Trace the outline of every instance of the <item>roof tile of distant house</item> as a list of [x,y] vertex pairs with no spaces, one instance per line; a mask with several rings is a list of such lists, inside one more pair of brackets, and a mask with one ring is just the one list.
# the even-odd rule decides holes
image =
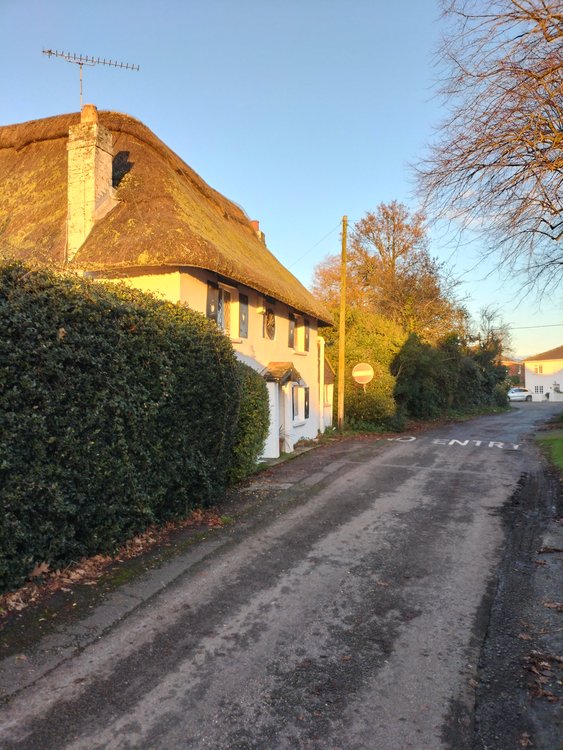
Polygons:
[[526,358],[525,362],[526,361],[556,360],[563,359],[563,346],[561,346],[556,348],[533,356]]
[[[113,180],[119,204],[104,218],[97,223],[70,264],[77,269],[124,271],[132,268],[167,266],[204,268],[275,298],[300,311],[316,317],[322,323],[332,323],[331,314],[274,256],[257,236],[244,211],[212,188],[144,125],[130,116],[113,112],[99,112],[100,122],[112,132],[114,140]],[[69,127],[80,122],[80,113],[73,113],[0,128],[0,255],[41,262],[62,263],[65,256],[67,196],[67,146]]]

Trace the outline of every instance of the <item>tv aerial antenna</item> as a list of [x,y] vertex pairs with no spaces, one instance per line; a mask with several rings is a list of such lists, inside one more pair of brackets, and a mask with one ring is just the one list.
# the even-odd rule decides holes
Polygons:
[[80,70],[80,109],[82,110],[83,100],[82,102],[83,84],[83,66],[105,65],[127,70],[138,71],[141,66],[103,58],[84,55],[48,49],[43,49],[43,54],[49,57],[54,57],[61,58],[71,63],[78,65]]

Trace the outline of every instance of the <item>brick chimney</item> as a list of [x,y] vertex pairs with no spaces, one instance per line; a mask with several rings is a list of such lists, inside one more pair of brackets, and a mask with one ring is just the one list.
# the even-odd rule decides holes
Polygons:
[[67,149],[68,153],[67,235],[67,261],[71,261],[88,236],[96,220],[103,218],[117,203],[112,181],[113,139],[109,130],[99,123],[97,110],[94,105],[86,104],[82,109],[80,123],[70,127]]
[[265,235],[260,229],[258,220],[252,220],[251,219],[250,224],[258,238],[261,240],[264,245],[266,244]]

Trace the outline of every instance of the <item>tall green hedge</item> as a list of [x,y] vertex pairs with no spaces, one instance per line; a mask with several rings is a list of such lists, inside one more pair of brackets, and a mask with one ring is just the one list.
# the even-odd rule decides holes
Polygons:
[[18,586],[35,564],[45,561],[55,568],[89,554],[113,550],[119,543],[153,523],[184,515],[192,506],[210,504],[222,493],[232,464],[242,389],[236,361],[229,341],[204,317],[181,306],[159,301],[129,288],[103,285],[42,270],[33,270],[17,262],[0,263],[0,591]]
[[234,482],[244,478],[253,472],[257,464],[257,460],[263,452],[270,425],[268,390],[264,378],[250,367],[242,362],[237,362],[241,392],[241,404],[233,448],[232,459],[228,474],[229,481]]
[[410,417],[421,419],[433,419],[447,414],[449,409],[467,411],[484,406],[505,406],[507,402],[505,381],[506,368],[498,363],[500,351],[496,341],[470,346],[453,332],[434,346],[423,341],[415,334],[411,334],[392,362],[391,371],[396,377],[394,396],[400,410]]

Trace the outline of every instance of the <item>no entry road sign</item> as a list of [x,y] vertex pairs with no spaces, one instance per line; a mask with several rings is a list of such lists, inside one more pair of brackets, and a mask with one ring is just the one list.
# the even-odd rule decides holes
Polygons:
[[372,380],[374,375],[374,371],[372,366],[366,363],[360,363],[353,367],[352,376],[357,383],[363,384],[367,384]]

